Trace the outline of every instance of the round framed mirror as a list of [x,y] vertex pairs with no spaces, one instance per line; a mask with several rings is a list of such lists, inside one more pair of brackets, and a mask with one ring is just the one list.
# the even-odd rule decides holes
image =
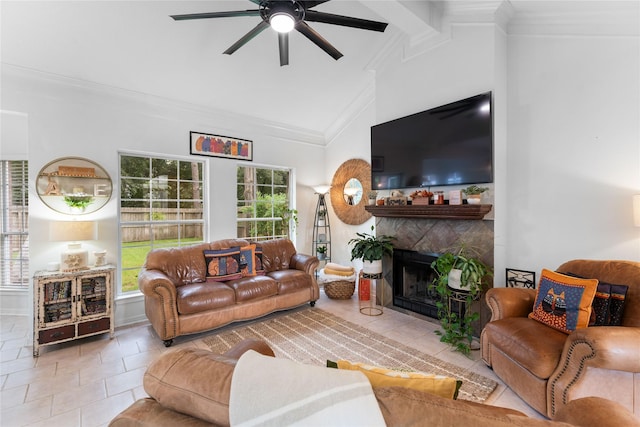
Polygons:
[[39,197],[45,205],[58,212],[66,214],[86,214],[94,212],[103,207],[110,199],[112,192],[112,182],[107,172],[98,164],[90,160],[77,157],[65,157],[50,162],[41,169],[36,179],[36,190]]
[[371,188],[371,169],[369,163],[364,160],[358,159],[350,159],[342,164],[336,171],[333,178],[330,191],[331,205],[336,215],[342,222],[352,225],[359,225],[371,218],[371,214],[366,211],[365,207],[367,200],[363,195],[367,193]]

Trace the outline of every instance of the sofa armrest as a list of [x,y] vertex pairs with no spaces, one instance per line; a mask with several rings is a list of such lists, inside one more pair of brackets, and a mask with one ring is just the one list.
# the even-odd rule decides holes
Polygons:
[[491,288],[486,293],[485,299],[492,313],[490,320],[491,321],[512,317],[525,317],[533,311],[533,307],[535,300],[536,291],[532,289],[512,288]]
[[548,409],[549,415],[553,415],[571,400],[573,396],[583,395],[587,392],[592,395],[601,395],[607,391],[585,381],[587,375],[598,375],[594,372],[615,371],[632,376],[640,371],[640,328],[632,327],[591,327],[576,330],[569,335],[565,343],[559,365],[549,379],[547,388],[548,398]]
[[138,283],[140,291],[145,295],[145,313],[159,337],[165,341],[170,340],[178,335],[177,289],[174,283],[161,270],[149,270],[143,267],[138,276]]
[[640,427],[640,419],[636,418],[625,408],[616,402],[598,397],[586,397],[573,400],[559,410],[553,420],[563,422],[573,425],[583,427],[599,426],[600,427],[616,427],[620,426],[635,427]]
[[315,271],[319,264],[319,261],[317,257],[299,253],[292,255],[290,267],[305,272],[311,275],[314,275]]

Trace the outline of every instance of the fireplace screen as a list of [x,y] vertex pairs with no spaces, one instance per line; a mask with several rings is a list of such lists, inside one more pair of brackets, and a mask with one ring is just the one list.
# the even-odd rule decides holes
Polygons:
[[436,303],[439,299],[438,294],[431,290],[431,284],[437,276],[431,267],[431,263],[438,258],[438,254],[427,254],[400,249],[394,249],[393,258],[393,305],[410,310],[433,318],[437,318],[437,310]]

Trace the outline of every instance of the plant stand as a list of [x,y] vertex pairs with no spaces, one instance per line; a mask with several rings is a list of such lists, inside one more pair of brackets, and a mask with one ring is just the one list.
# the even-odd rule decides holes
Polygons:
[[[313,233],[312,250],[312,255],[317,257],[322,262],[328,263],[331,259],[331,236],[328,213],[327,207],[325,201],[325,194],[318,194],[318,200],[315,213]],[[318,253],[317,248],[320,247],[326,247],[326,252],[323,254]],[[324,212],[327,213],[323,216],[319,212]],[[325,255],[322,258],[321,255]]]
[[361,313],[370,316],[377,316],[383,314],[383,309],[384,303],[383,298],[383,294],[381,294],[379,305],[377,301],[377,287],[378,281],[382,279],[382,273],[378,274],[367,274],[360,270],[358,281],[358,287],[359,309]]

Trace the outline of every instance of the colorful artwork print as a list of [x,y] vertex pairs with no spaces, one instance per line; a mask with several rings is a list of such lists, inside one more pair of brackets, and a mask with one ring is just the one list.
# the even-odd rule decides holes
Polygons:
[[215,157],[221,157],[252,161],[252,141],[237,138],[193,132],[190,132],[190,142],[191,154]]

